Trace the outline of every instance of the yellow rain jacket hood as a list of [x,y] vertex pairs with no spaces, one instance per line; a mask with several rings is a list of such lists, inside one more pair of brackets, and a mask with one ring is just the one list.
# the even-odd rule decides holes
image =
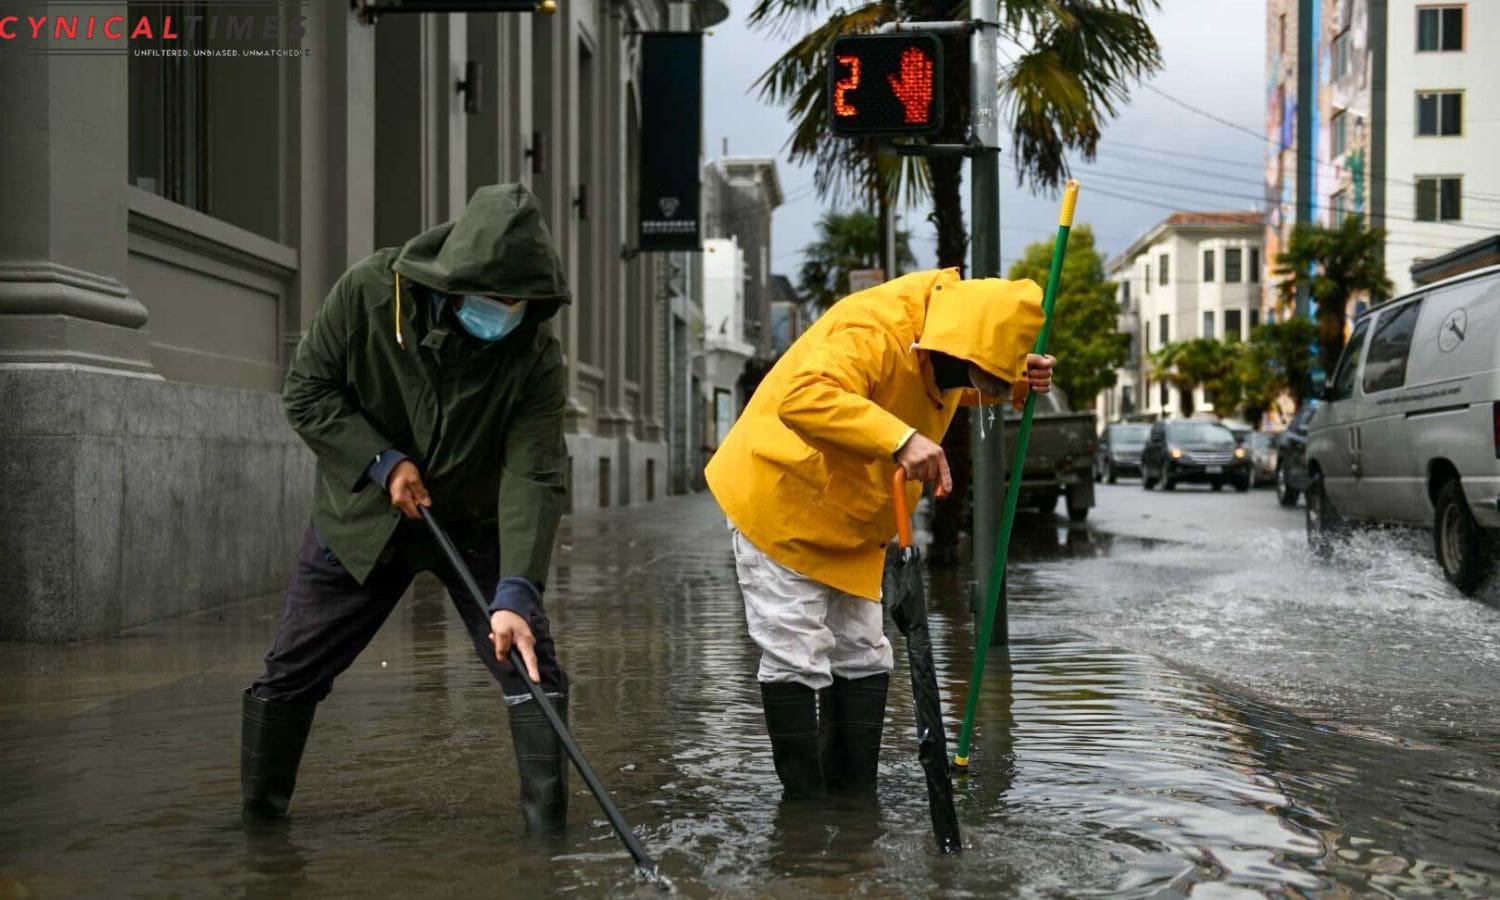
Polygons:
[[[936,442],[942,438],[959,406],[981,401],[974,389],[939,392],[926,351],[937,351],[972,363],[1006,382],[1017,381],[1043,322],[1040,287],[1030,280],[960,279],[955,269],[913,273],[843,299],[818,319],[774,365],[705,469],[709,487],[730,520],[752,544],[783,566],[841,591],[878,601],[885,545],[896,532],[890,485],[896,466],[893,455],[911,429]],[[920,484],[910,484],[908,500],[914,505],[920,494]]]

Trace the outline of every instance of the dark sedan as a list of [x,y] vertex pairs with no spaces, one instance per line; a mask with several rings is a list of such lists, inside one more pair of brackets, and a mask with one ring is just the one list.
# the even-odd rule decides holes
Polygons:
[[1233,434],[1221,424],[1204,421],[1177,420],[1154,423],[1142,456],[1142,484],[1148,491],[1158,483],[1166,490],[1173,490],[1178,483],[1207,483],[1217,492],[1228,482],[1241,492],[1248,491],[1252,481],[1251,461],[1245,447],[1238,446]]
[[1309,479],[1305,455],[1308,424],[1318,405],[1317,401],[1310,399],[1299,409],[1286,429],[1276,440],[1277,460],[1275,479],[1278,502],[1285,507],[1292,507],[1296,505],[1301,494],[1307,490]]
[[1140,470],[1141,453],[1149,436],[1150,425],[1141,423],[1112,423],[1106,427],[1098,446],[1095,470],[1096,481],[1106,480],[1113,485],[1121,474],[1138,475]]

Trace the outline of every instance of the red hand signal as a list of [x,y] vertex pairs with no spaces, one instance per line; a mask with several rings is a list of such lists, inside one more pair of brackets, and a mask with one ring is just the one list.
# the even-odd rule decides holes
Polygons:
[[888,74],[887,79],[903,107],[907,124],[921,124],[930,121],[930,111],[933,99],[933,62],[920,50],[911,46],[902,53],[900,67],[901,81]]

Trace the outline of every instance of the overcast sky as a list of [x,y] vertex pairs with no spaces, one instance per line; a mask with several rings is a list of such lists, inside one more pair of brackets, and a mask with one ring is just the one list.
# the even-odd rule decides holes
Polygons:
[[[1191,112],[1161,95],[1139,86],[1119,118],[1105,125],[1097,162],[1073,168],[1082,185],[1077,221],[1091,224],[1107,256],[1118,252],[1171,211],[1167,209],[1258,209],[1264,141]],[[705,153],[710,160],[720,158],[727,138],[729,155],[776,157],[786,202],[775,214],[772,270],[795,278],[803,247],[813,239],[816,220],[826,206],[812,191],[812,171],[789,164],[784,146],[791,130],[783,109],[761,101],[752,87],[755,80],[788,45],[786,40],[747,26],[748,0],[731,0],[731,17],[713,29],[705,44]],[[1260,134],[1264,118],[1265,0],[1164,0],[1151,25],[1162,48],[1165,68],[1149,84],[1166,94]],[[1057,196],[1036,196],[1017,186],[1010,159],[1002,149],[1002,271],[1034,240],[1050,240],[1056,229]],[[913,249],[923,267],[935,265],[933,228],[926,220],[927,208],[916,208],[909,215]],[[1014,57],[1015,45],[1002,41],[1002,54]],[[1091,192],[1091,188],[1136,198],[1129,200]],[[1157,151],[1198,155],[1206,160],[1167,155]],[[963,191],[968,202],[968,170]]]

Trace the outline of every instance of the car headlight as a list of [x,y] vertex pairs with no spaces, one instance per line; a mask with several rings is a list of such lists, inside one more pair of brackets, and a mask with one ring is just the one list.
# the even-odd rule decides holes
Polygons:
[[1234,452],[1235,457],[1242,459],[1246,457],[1246,450],[1242,447],[1237,447]]
[[1183,455],[1182,449],[1178,447],[1170,447],[1170,454],[1173,459],[1181,459]]

